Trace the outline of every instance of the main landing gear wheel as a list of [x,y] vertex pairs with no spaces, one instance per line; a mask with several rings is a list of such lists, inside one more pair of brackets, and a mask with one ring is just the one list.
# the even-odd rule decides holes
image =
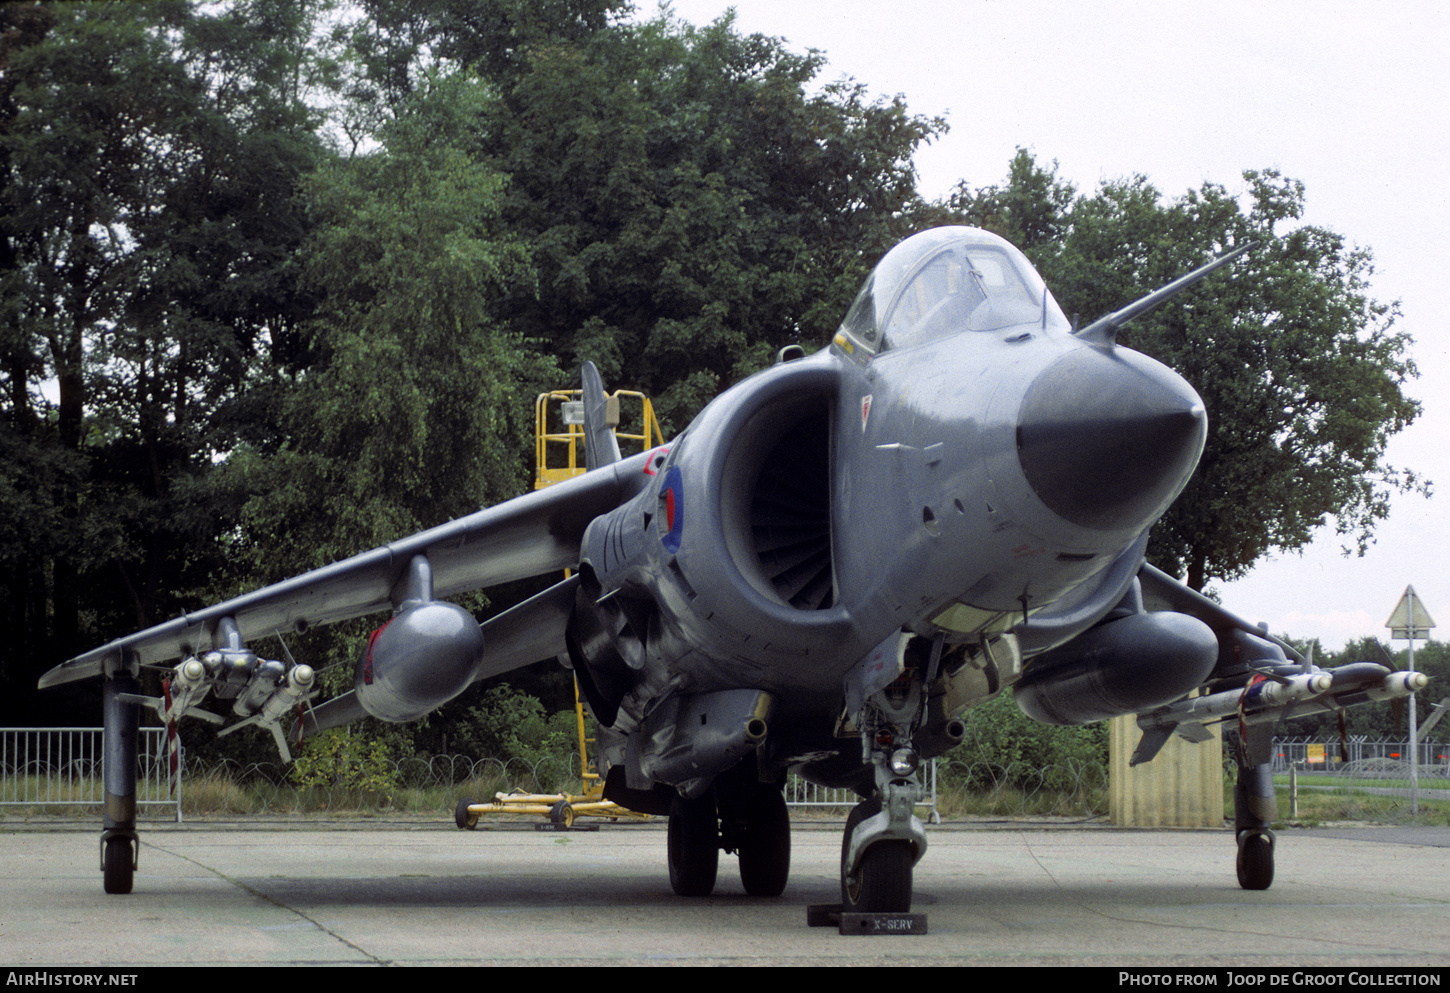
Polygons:
[[902,840],[884,840],[873,843],[862,855],[855,873],[848,872],[847,859],[852,835],[859,824],[881,811],[880,800],[867,800],[857,805],[848,817],[842,844],[841,875],[842,913],[910,913],[914,859],[910,843]]
[[1245,831],[1239,836],[1236,866],[1240,887],[1249,890],[1266,890],[1272,884],[1274,873],[1273,857],[1275,837],[1271,831]]
[[677,895],[689,897],[709,896],[713,889],[718,871],[719,851],[719,826],[714,797],[708,794],[695,799],[675,798],[671,803],[668,825],[668,860],[671,885]]
[[124,895],[133,892],[134,864],[132,840],[123,836],[114,836],[104,839],[102,861],[104,891],[108,894]]
[[741,880],[748,895],[760,897],[777,897],[783,892],[789,875],[790,855],[790,826],[788,810],[782,791],[772,786],[762,785],[756,791],[746,812],[745,836],[738,850]]

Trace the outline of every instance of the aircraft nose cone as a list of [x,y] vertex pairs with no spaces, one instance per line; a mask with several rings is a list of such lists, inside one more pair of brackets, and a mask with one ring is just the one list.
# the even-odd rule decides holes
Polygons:
[[1080,526],[1103,530],[1145,526],[1162,513],[1185,485],[1201,453],[1206,435],[1206,415],[1201,399],[1186,381],[1162,364],[1129,349],[1084,347],[1067,353],[1036,377],[1023,400],[1017,430],[1018,457],[1028,483],[1045,504],[1061,517]]

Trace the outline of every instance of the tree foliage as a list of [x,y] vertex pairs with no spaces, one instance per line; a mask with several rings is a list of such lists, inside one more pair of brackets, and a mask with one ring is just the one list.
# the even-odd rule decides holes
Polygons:
[[1081,787],[1083,782],[1100,781],[1108,762],[1108,726],[1105,722],[1081,727],[1060,727],[1043,724],[1029,718],[1015,704],[1010,693],[1004,693],[978,707],[974,707],[961,716],[967,730],[962,744],[944,756],[953,768],[953,775],[964,775],[967,787],[989,789],[1010,785],[1070,791]]
[[[783,344],[827,341],[866,273],[892,242],[926,224],[967,221],[995,229],[1025,248],[1070,311],[1090,318],[1114,309],[1234,244],[1263,242],[1247,262],[1125,330],[1122,340],[1182,370],[1208,403],[1212,435],[1196,479],[1153,536],[1152,556],[1196,585],[1241,574],[1266,549],[1299,547],[1327,520],[1362,548],[1392,493],[1419,481],[1382,463],[1385,442],[1419,411],[1403,390],[1414,371],[1394,308],[1370,298],[1371,255],[1324,229],[1302,225],[1304,187],[1272,172],[1248,173],[1237,193],[1210,184],[1170,200],[1139,176],[1082,195],[1024,151],[1002,183],[922,204],[910,160],[946,126],[848,80],[823,83],[824,57],[736,31],[731,17],[699,29],[668,16],[629,24],[619,0],[233,0],[223,3],[148,0],[132,3],[0,4],[0,612],[8,632],[0,658],[10,706],[23,706],[38,674],[57,661],[129,630],[508,498],[525,488],[532,395],[572,379],[582,359],[597,361],[610,384],[651,393],[668,432],[679,429],[717,390],[765,365]],[[345,681],[360,636],[343,627],[295,649]]]
[[548,714],[538,698],[514,688],[505,682],[497,684],[484,693],[478,703],[467,710],[465,719],[458,724],[450,742],[450,751],[477,759],[519,760],[533,764],[547,760],[567,769],[578,748],[577,725],[574,711],[570,710]]
[[[7,639],[3,652],[26,659],[20,681],[31,686],[39,661],[63,658],[122,629],[152,623],[197,595],[225,565],[218,540],[236,514],[237,495],[217,487],[210,467],[244,432],[237,407],[260,363],[298,318],[293,258],[306,226],[294,193],[317,152],[312,116],[275,78],[304,32],[296,5],[249,4],[210,17],[192,4],[155,2],[144,4],[3,5],[0,9],[5,83],[0,114],[0,325],[4,405],[1,477],[22,482],[0,491]],[[275,16],[250,19],[252,9]]]
[[280,419],[285,444],[276,453],[235,452],[236,471],[266,473],[269,481],[243,511],[248,547],[263,575],[285,576],[517,495],[525,483],[523,455],[531,449],[532,396],[558,381],[555,365],[493,319],[493,301],[516,285],[531,288],[534,277],[523,248],[499,228],[499,200],[508,180],[476,160],[467,147],[467,124],[483,94],[479,82],[454,74],[415,92],[380,134],[376,153],[324,163],[307,180],[305,194],[317,226],[306,248],[302,282],[317,302],[305,325],[309,358],[281,400]]
[[[0,199],[0,341],[5,415],[0,430],[0,546],[8,630],[4,672],[27,686],[48,665],[113,635],[514,495],[523,488],[530,399],[591,356],[616,384],[646,388],[675,429],[722,386],[762,365],[786,341],[824,338],[914,195],[911,151],[942,127],[846,82],[815,89],[821,56],[789,54],[777,40],[738,36],[728,20],[701,31],[664,17],[640,26],[621,21],[629,5],[601,0],[361,3],[150,0],[144,3],[0,4]],[[315,661],[347,654],[336,642]]]
[[819,54],[795,55],[771,38],[737,35],[728,18],[703,30],[665,19],[593,33],[579,43],[540,45],[526,52],[519,76],[500,79],[501,95],[479,121],[490,162],[511,177],[504,220],[529,245],[539,272],[538,294],[511,296],[506,313],[515,329],[548,340],[565,369],[593,359],[610,382],[650,393],[667,432],[683,425],[718,389],[765,365],[784,343],[827,339],[869,267],[892,240],[892,219],[914,201],[913,150],[943,125],[909,115],[902,100],[870,102],[861,86],[842,82],[809,92],[824,63]]

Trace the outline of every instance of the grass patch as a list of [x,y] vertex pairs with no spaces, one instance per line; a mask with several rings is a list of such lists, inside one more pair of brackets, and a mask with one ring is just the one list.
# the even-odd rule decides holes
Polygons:
[[1077,789],[1066,791],[1039,789],[1028,791],[1010,786],[988,791],[976,791],[960,789],[939,790],[937,808],[943,819],[974,817],[1020,817],[1043,816],[1088,818],[1106,815],[1108,811],[1107,789]]
[[[1349,789],[1374,787],[1408,789],[1411,781],[1406,777],[1388,778],[1366,778],[1324,774],[1301,774],[1296,779],[1300,786],[1324,786]],[[1419,790],[1450,791],[1450,779],[1421,775],[1418,784]],[[1274,776],[1274,781],[1277,786],[1288,787],[1291,777],[1286,774]]]

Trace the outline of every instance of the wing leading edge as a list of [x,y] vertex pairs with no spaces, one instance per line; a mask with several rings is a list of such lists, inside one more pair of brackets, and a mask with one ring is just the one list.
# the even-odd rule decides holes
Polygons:
[[433,594],[439,598],[575,566],[585,528],[593,519],[635,496],[648,482],[649,451],[343,560],[133,634],[73,658],[46,673],[39,682],[41,689],[103,675],[106,663],[129,654],[140,664],[159,663],[214,646],[222,620],[231,618],[244,641],[336,622],[395,607],[411,561],[422,554],[432,567]]
[[1278,645],[1290,659],[1303,663],[1305,657],[1290,644],[1267,632],[1266,627],[1251,624],[1200,593],[1193,590],[1161,570],[1144,562],[1138,573],[1145,599],[1151,609],[1165,608],[1195,617],[1217,632],[1238,630]]

